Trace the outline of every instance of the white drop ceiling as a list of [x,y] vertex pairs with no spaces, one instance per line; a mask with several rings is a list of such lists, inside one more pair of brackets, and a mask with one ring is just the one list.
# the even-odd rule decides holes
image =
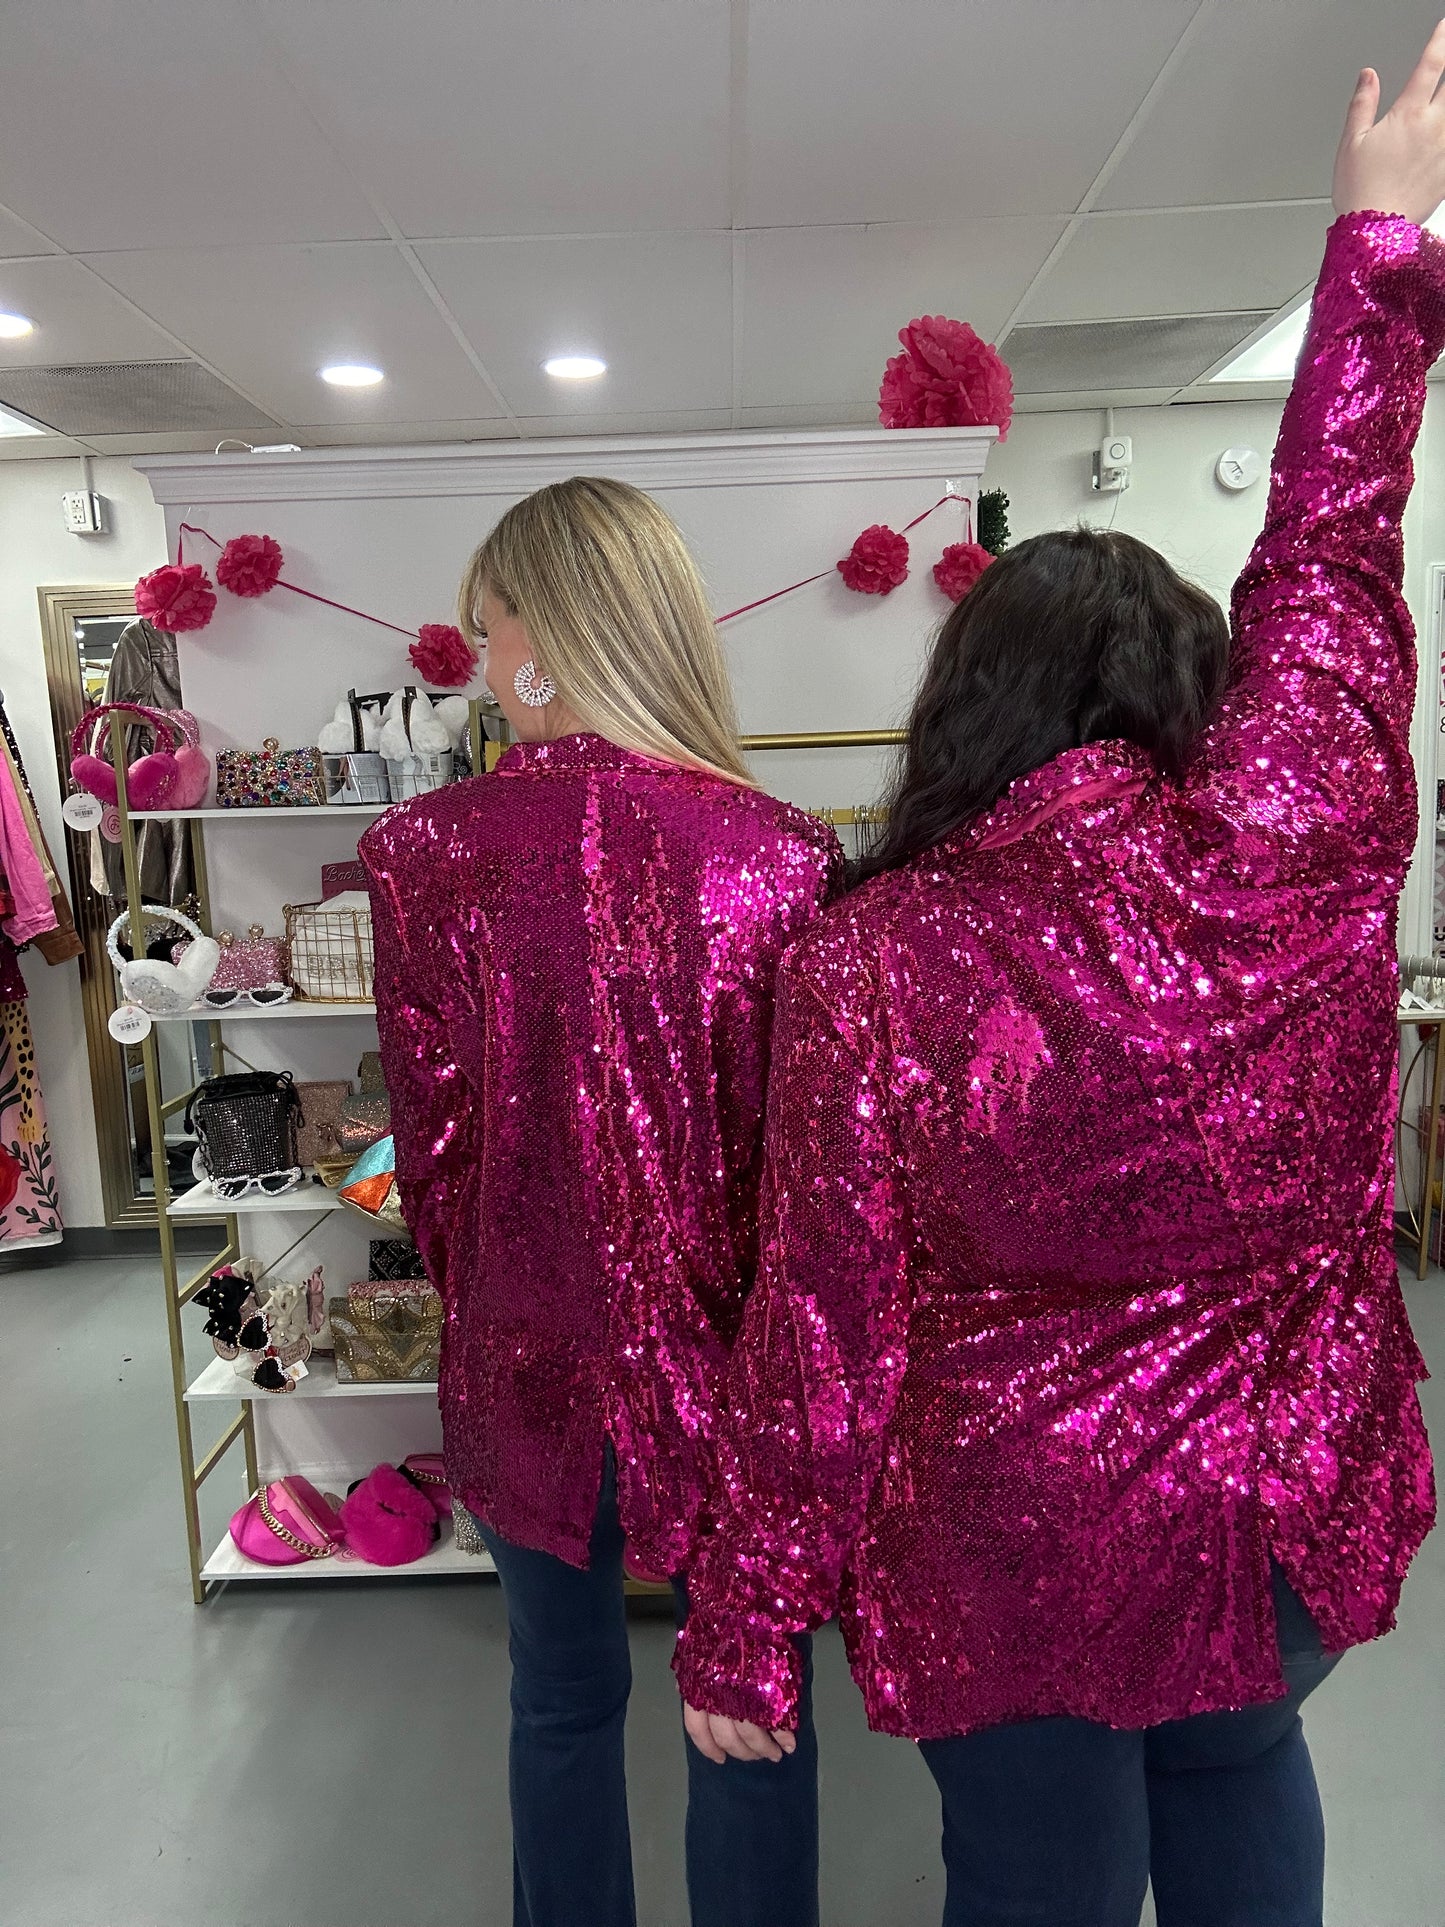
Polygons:
[[[6,0],[0,40],[0,307],[34,319],[33,336],[0,342],[0,403],[7,369],[195,360],[233,391],[247,440],[367,444],[607,431],[844,425],[875,420],[877,381],[899,326],[920,311],[960,316],[1002,345],[1022,326],[1040,386],[1022,408],[1111,399],[1199,400],[1278,390],[1201,387],[1207,368],[1161,380],[1144,353],[1127,386],[1063,394],[1047,386],[1048,326],[1207,315],[1238,317],[1241,336],[1294,299],[1313,276],[1327,223],[1330,165],[1344,104],[1359,66],[1376,64],[1389,90],[1401,82],[1433,18],[1417,0],[820,0]],[[0,440],[0,458],[211,446],[231,425],[222,399],[214,432],[137,421],[132,431]],[[539,364],[566,351],[601,354],[609,371],[588,385],[553,382]],[[320,365],[372,361],[387,372],[378,388],[343,391],[320,382]]]

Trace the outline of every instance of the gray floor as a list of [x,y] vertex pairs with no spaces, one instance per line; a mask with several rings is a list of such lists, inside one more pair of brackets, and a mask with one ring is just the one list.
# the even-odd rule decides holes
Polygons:
[[[8,1369],[0,1417],[0,1531],[4,1576],[0,1623],[0,1918],[10,1927],[499,1927],[510,1918],[505,1801],[506,1663],[502,1603],[490,1582],[312,1584],[296,1590],[238,1588],[196,1611],[185,1584],[164,1339],[154,1271],[129,1261],[89,1261],[0,1277]],[[1445,1927],[1445,1537],[1435,1535],[1411,1575],[1396,1636],[1350,1657],[1312,1703],[1309,1721],[1331,1831],[1328,1927]],[[826,1927],[934,1927],[942,1906],[932,1785],[909,1745],[868,1735],[834,1635],[824,1634],[820,1655]],[[682,1927],[680,1742],[664,1622],[637,1622],[630,1767],[641,1927]],[[1423,1348],[1445,1362],[1445,1278],[1408,1288]],[[1445,1434],[1445,1396],[1425,1387],[1437,1438]]]

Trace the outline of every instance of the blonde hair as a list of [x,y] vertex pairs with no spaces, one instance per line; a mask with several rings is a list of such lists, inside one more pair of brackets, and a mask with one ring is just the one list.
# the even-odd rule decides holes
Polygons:
[[525,624],[539,668],[552,677],[562,699],[584,725],[623,747],[711,771],[750,788],[757,784],[742,760],[732,691],[715,624],[697,568],[675,523],[651,497],[630,485],[607,478],[574,477],[539,489],[510,508],[476,550],[466,570],[460,593],[460,625],[473,640],[481,631],[482,588],[487,587]]

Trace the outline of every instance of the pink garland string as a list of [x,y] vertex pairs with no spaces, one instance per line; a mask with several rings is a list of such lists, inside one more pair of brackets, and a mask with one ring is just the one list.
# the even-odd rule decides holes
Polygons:
[[[418,632],[406,629],[363,611],[340,603],[290,582],[278,575],[275,586],[282,586],[302,596],[385,628],[393,632],[419,640]],[[183,541],[186,534],[202,537],[219,551],[225,546],[206,530],[198,526],[183,522],[178,527],[177,563],[183,562]]]
[[[835,568],[831,567],[717,617],[715,622],[720,625],[804,587],[835,574]],[[960,499],[946,494],[907,524],[900,533],[906,534],[918,526],[936,511],[950,501]],[[969,505],[970,527],[971,532],[971,505]]]
[[[284,576],[277,576],[276,585],[340,611],[378,625],[398,634],[418,639],[418,634],[356,608],[338,602],[288,581]],[[832,575],[836,571],[831,567],[725,613],[715,619],[718,626]],[[182,564],[184,536],[188,534],[202,538],[219,551],[224,547],[209,531],[183,521],[178,527],[177,562]],[[900,533],[910,532],[955,497],[945,495],[909,522]],[[970,540],[972,520],[970,503],[969,508]]]

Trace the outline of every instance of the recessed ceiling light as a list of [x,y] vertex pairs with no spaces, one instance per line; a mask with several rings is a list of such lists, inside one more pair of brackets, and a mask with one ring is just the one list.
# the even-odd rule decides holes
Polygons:
[[597,377],[605,373],[607,364],[598,357],[583,355],[570,355],[550,358],[543,363],[544,372],[553,378],[565,380],[585,380]]
[[0,338],[21,338],[33,332],[34,324],[30,319],[19,314],[0,311]]
[[367,387],[380,383],[384,378],[382,369],[365,364],[333,364],[320,369],[321,378],[332,385],[347,387]]

